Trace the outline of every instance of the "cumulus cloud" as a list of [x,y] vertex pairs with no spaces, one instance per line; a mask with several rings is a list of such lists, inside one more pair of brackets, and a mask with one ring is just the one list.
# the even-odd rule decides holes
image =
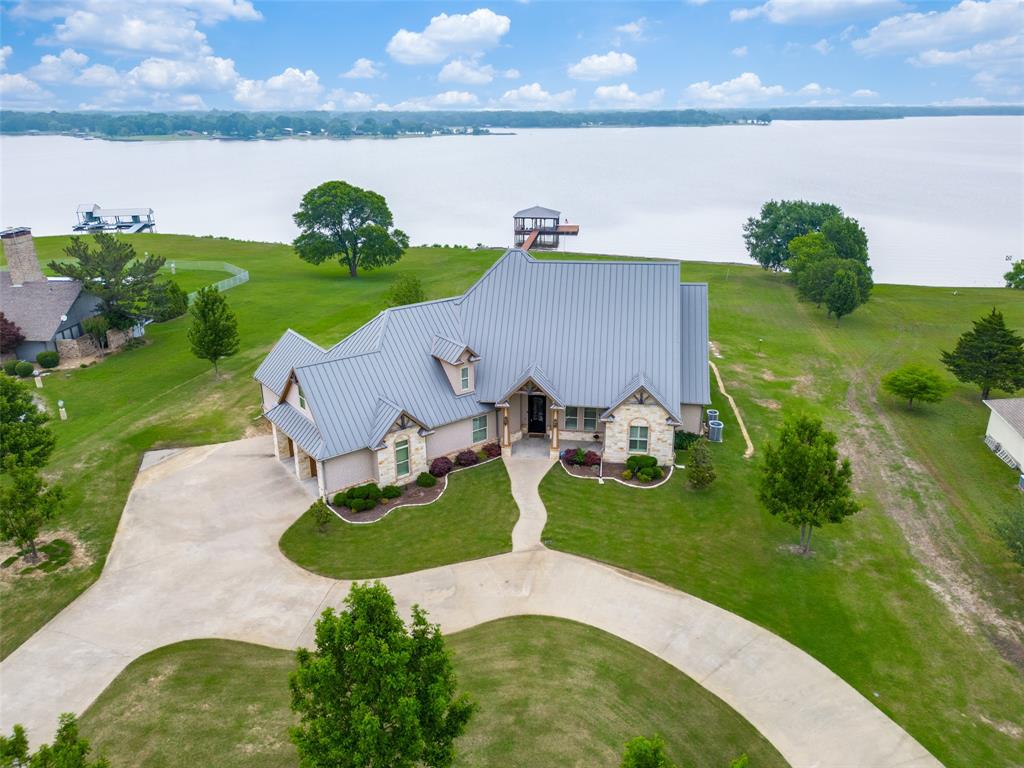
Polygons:
[[0,72],[5,71],[7,59],[13,54],[13,48],[8,45],[0,47]]
[[769,0],[761,5],[743,8],[735,8],[730,11],[730,19],[734,21],[743,21],[760,18],[779,24],[828,22],[841,19],[894,11],[906,7],[898,0]]
[[1018,30],[1024,27],[1024,5],[1017,0],[964,0],[945,11],[911,12],[885,19],[871,29],[865,37],[856,39],[851,43],[855,50],[866,55],[921,51],[949,44],[975,42],[996,37],[1005,38],[1007,30]]
[[569,66],[567,71],[571,78],[581,80],[598,80],[625,76],[637,71],[637,61],[631,54],[611,51],[604,55],[596,54],[584,57],[578,62]]
[[75,84],[91,87],[103,88],[104,87],[114,87],[118,86],[122,79],[122,75],[113,67],[103,64],[95,64],[83,70],[79,76],[75,79]]
[[462,109],[474,107],[479,103],[478,97],[470,92],[450,90],[432,96],[407,99],[389,108],[396,111],[419,111],[435,109]]
[[35,102],[52,97],[52,95],[36,83],[21,73],[11,74],[0,74],[0,97],[7,102]]
[[1024,38],[1020,34],[988,42],[978,43],[970,47],[954,50],[929,49],[909,58],[909,62],[920,67],[934,67],[948,65],[981,65],[989,62],[1011,60],[1024,58]]
[[575,90],[568,90],[556,93],[551,93],[546,90],[537,82],[506,91],[497,101],[495,105],[515,109],[557,109],[569,106],[575,97]]
[[703,81],[689,85],[686,92],[690,100],[700,104],[722,106],[739,106],[784,95],[786,90],[780,85],[765,85],[756,73],[746,72],[735,78],[715,84]]
[[857,89],[851,94],[853,98],[860,99],[874,99],[879,97],[879,93],[873,90],[864,88],[865,89]]
[[293,67],[288,67],[282,73],[263,80],[240,79],[235,86],[234,100],[243,106],[253,109],[309,109],[318,103],[323,88],[316,73],[311,68],[304,71]]
[[367,58],[358,58],[353,64],[350,69],[341,75],[343,78],[352,79],[373,79],[381,76],[382,73],[375,62]]
[[519,70],[511,69],[498,73],[492,65],[482,64],[478,59],[453,59],[444,66],[438,76],[439,81],[459,83],[473,85],[480,85],[490,83],[498,75],[511,79],[519,76]]
[[622,108],[650,108],[655,106],[663,100],[664,90],[660,89],[644,93],[633,92],[625,82],[617,85],[600,86],[595,89],[592,105],[599,107]]
[[798,91],[798,95],[814,97],[827,96],[838,94],[839,90],[829,87],[825,87],[815,82],[810,82],[804,86]]
[[386,50],[391,57],[404,64],[433,64],[440,63],[453,54],[481,52],[497,45],[502,37],[510,31],[511,21],[507,16],[499,15],[486,8],[480,8],[468,14],[441,14],[432,18],[422,32],[417,32],[401,29],[388,42]]
[[731,50],[731,55],[741,58],[747,56],[748,52],[748,46],[739,46]]
[[75,77],[88,61],[89,57],[68,47],[58,55],[48,54],[41,56],[40,63],[28,69],[28,75],[35,80],[39,81],[56,83],[69,81]]
[[327,96],[327,100],[318,108],[325,111],[344,111],[369,110],[373,105],[373,97],[369,94],[358,91],[348,91],[344,89],[334,89]]
[[619,37],[616,44],[622,43],[620,39],[625,38],[637,43],[647,39],[647,35],[650,25],[646,17],[641,17],[632,21],[615,27],[615,31]]

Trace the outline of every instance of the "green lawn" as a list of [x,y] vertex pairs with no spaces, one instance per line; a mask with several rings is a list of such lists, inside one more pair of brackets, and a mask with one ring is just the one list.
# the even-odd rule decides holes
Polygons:
[[438,500],[428,506],[399,508],[378,522],[361,526],[333,519],[324,533],[320,533],[311,513],[307,511],[284,533],[280,541],[281,551],[300,566],[325,576],[341,579],[359,579],[389,576],[511,551],[511,531],[519,512],[511,495],[510,482],[503,462],[499,460],[450,475],[448,488]]
[[1013,475],[981,443],[987,412],[971,389],[960,386],[947,402],[907,414],[901,403],[873,399],[879,374],[907,360],[936,364],[939,347],[950,348],[959,332],[995,303],[1004,309],[1012,326],[1024,327],[1024,305],[1003,289],[966,291],[879,286],[871,303],[837,326],[810,307],[797,304],[783,278],[744,268],[684,264],[686,278],[710,280],[711,334],[724,356],[716,360],[758,446],[774,434],[785,411],[804,410],[820,415],[843,436],[843,449],[857,457],[858,489],[866,510],[843,524],[815,534],[813,558],[795,557],[786,547],[796,542],[796,532],[762,512],[755,498],[753,462],[742,459],[743,442],[724,397],[714,397],[726,425],[726,443],[713,449],[719,480],[708,492],[689,491],[680,472],[664,487],[639,493],[615,484],[600,485],[574,480],[556,468],[545,478],[541,491],[550,516],[542,537],[549,546],[613,563],[685,590],[757,622],[800,646],[846,679],[950,766],[1016,765],[1024,761],[1024,746],[1018,732],[1024,688],[1020,672],[1003,659],[981,631],[965,632],[925,581],[936,576],[914,557],[895,518],[901,514],[926,527],[942,550],[1004,614],[1019,617],[1024,581],[989,530],[994,511],[1014,498]]
[[[751,767],[770,768],[787,764],[748,722],[688,677],[647,652],[595,629],[556,618],[522,617],[497,621],[452,635],[447,639],[461,687],[480,705],[465,735],[457,742],[457,767],[618,766],[623,743],[634,735],[660,733],[666,741],[671,755],[681,766],[721,768],[743,751],[751,757]],[[81,718],[82,733],[109,756],[115,768],[129,765],[149,768],[202,765],[294,768],[298,760],[286,732],[292,722],[286,680],[295,663],[291,652],[223,640],[198,640],[166,646],[131,662]]]

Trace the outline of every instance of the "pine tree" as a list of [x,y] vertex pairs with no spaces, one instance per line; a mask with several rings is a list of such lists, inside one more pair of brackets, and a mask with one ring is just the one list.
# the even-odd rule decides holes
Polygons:
[[190,309],[193,320],[188,332],[188,339],[194,354],[201,359],[207,359],[214,365],[215,374],[219,371],[217,363],[220,359],[234,355],[239,350],[239,338],[236,318],[228,306],[224,296],[213,286],[200,289]]
[[942,351],[942,361],[950,372],[961,382],[978,384],[981,388],[981,399],[988,399],[991,388],[997,388],[1010,393],[1024,387],[1024,339],[1006,326],[1003,314],[994,307],[990,314],[973,323],[974,327],[961,336],[952,352]]
[[690,487],[698,490],[710,486],[717,477],[713,465],[709,443],[706,438],[702,437],[695,441],[689,450],[689,459],[687,463],[687,481]]

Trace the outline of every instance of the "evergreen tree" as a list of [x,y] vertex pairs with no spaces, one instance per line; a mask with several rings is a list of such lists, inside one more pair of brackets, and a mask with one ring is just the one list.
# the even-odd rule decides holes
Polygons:
[[953,352],[943,351],[941,359],[949,371],[961,382],[978,384],[981,388],[981,398],[988,399],[992,387],[1011,393],[1024,386],[1024,338],[1006,326],[1003,314],[994,307],[990,314],[973,323],[974,328],[961,335]]
[[9,376],[0,376],[0,466],[41,467],[45,465],[55,446],[55,438],[48,426],[50,418],[46,411],[39,409],[33,400],[31,391],[27,385]]
[[148,309],[149,316],[156,322],[165,322],[181,316],[188,311],[188,298],[184,290],[173,280],[163,280],[155,283],[151,292]]
[[214,365],[215,374],[219,371],[217,363],[220,359],[234,355],[239,349],[239,337],[237,329],[237,322],[224,297],[215,287],[210,286],[200,290],[190,308],[190,312],[193,318],[187,334],[193,353],[199,358],[208,360]]
[[689,449],[689,455],[686,467],[687,481],[690,487],[694,489],[702,489],[711,485],[717,477],[713,464],[709,442],[705,437],[699,437]]

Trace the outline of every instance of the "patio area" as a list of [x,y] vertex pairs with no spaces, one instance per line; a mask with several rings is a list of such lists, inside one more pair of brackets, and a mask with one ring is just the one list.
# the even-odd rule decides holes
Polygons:
[[[511,444],[511,456],[534,458],[548,458],[550,449],[550,438],[542,436],[525,436]],[[563,452],[570,448],[574,449],[579,448],[585,451],[593,451],[601,454],[603,450],[603,443],[598,441],[559,440],[559,451]]]

